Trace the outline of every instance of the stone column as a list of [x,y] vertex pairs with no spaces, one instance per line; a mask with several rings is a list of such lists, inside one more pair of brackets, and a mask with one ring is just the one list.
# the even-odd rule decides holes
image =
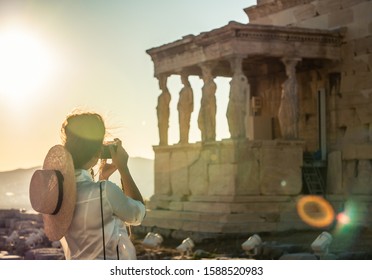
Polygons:
[[296,71],[296,64],[302,59],[296,58],[283,58],[282,61],[284,63],[286,71],[287,79],[282,85],[281,101],[278,113],[278,117],[282,135],[283,138],[288,140],[299,139],[299,105],[297,88]]
[[171,98],[171,96],[167,87],[167,80],[168,76],[164,75],[160,75],[158,78],[159,82],[159,87],[162,91],[158,98],[158,103],[156,108],[157,112],[158,123],[159,135],[159,145],[163,146],[164,145],[168,145],[168,134],[169,122],[170,110],[169,106]]
[[177,107],[179,116],[179,121],[180,139],[179,143],[183,144],[187,144],[189,140],[190,121],[193,110],[194,105],[193,100],[193,91],[190,84],[188,79],[188,75],[181,73],[181,80],[184,86],[181,90],[179,94],[179,99]]
[[250,88],[247,77],[243,73],[242,69],[242,65],[243,57],[236,57],[231,59],[231,67],[233,71],[233,76],[230,82],[230,90],[229,101],[227,109],[226,115],[228,122],[230,134],[232,139],[245,138],[246,136],[246,131],[245,120],[247,112],[247,108],[249,111]]
[[204,84],[202,88],[202,92],[201,105],[198,117],[198,126],[201,131],[202,142],[215,141],[216,135],[216,99],[215,95],[216,89],[216,85],[214,81],[214,77],[212,75],[212,65],[205,63],[200,65],[202,72],[202,77]]

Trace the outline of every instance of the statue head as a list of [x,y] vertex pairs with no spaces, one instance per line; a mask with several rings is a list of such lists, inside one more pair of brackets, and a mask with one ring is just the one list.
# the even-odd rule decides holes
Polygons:
[[160,75],[157,77],[159,82],[159,88],[162,90],[167,90],[167,80],[168,76],[166,75],[162,75],[164,74]]
[[181,74],[181,80],[182,84],[186,86],[190,86],[190,81],[189,83],[188,75],[186,74]]

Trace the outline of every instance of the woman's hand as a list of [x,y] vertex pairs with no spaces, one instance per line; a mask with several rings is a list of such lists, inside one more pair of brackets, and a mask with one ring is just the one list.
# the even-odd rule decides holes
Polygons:
[[144,204],[142,196],[139,190],[130,173],[128,166],[128,162],[129,156],[125,149],[122,146],[122,142],[117,138],[113,140],[115,140],[116,144],[116,148],[109,146],[113,163],[114,163],[118,170],[121,176],[122,188],[125,194],[133,199],[137,200]]
[[114,146],[109,146],[110,151],[112,159],[112,161],[119,170],[127,169],[128,162],[129,156],[125,149],[123,148],[121,140],[115,137],[116,147],[115,149]]
[[117,170],[117,166],[115,164],[111,163],[107,163],[106,160],[102,159],[101,162],[101,164],[99,172],[99,180],[108,180],[111,175]]

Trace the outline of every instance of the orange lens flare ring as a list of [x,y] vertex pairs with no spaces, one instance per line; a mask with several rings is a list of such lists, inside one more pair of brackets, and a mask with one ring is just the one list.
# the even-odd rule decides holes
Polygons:
[[333,208],[329,202],[320,196],[312,195],[301,197],[297,203],[297,210],[298,214],[303,221],[309,225],[315,227],[319,227],[319,228],[328,226],[334,221],[335,217],[335,213]]

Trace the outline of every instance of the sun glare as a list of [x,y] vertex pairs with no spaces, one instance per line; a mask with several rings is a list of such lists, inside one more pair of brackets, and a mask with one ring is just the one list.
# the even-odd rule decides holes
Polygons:
[[7,101],[23,102],[33,94],[45,87],[52,80],[56,66],[55,58],[52,53],[47,44],[25,27],[17,26],[8,26],[4,28],[0,28],[0,96],[5,96]]

